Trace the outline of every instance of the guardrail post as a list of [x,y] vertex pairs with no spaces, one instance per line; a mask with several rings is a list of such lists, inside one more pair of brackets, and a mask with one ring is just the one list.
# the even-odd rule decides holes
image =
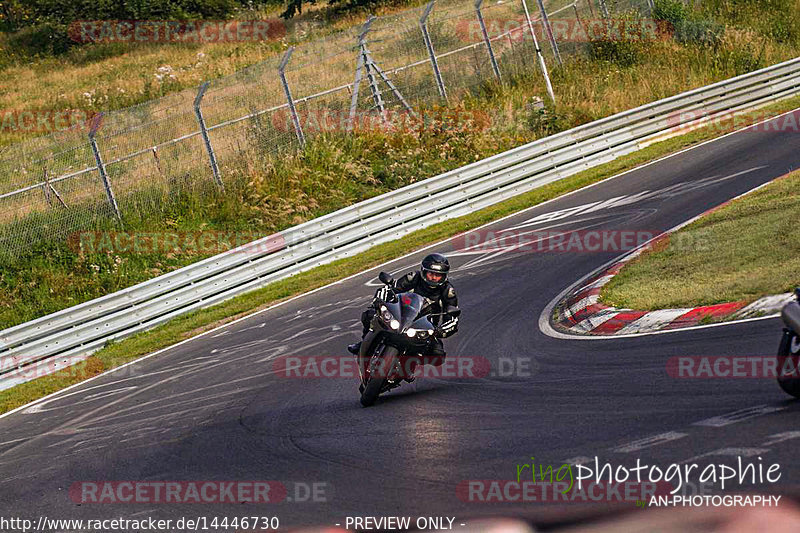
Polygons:
[[554,55],[560,67],[564,65],[563,64],[559,51],[545,7],[542,0],[537,0],[539,7],[542,19],[543,24],[547,33]]
[[445,87],[442,79],[434,49],[430,37],[427,26],[427,20],[434,6],[435,0],[431,0],[431,2],[427,5],[423,14],[419,21],[423,36],[424,41],[430,58],[437,86],[440,96],[443,100],[447,101],[447,96]]
[[527,23],[532,37],[540,68],[545,81],[548,94],[552,102],[555,103],[555,97],[546,64],[537,38],[532,24],[526,0],[521,0],[524,10]]
[[105,165],[102,159],[96,140],[96,133],[102,122],[103,113],[101,112],[92,119],[89,135],[89,139],[100,176],[103,183],[108,201],[117,219],[121,221],[121,215],[111,184],[110,180],[107,174]]
[[224,190],[224,185],[221,179],[215,154],[209,137],[208,132],[202,112],[201,107],[201,102],[210,82],[206,81],[201,85],[199,89],[193,105],[194,109],[201,131],[201,135],[208,153],[211,167],[215,182],[220,188]]
[[278,68],[281,81],[289,108],[297,137],[301,147],[304,148],[306,143],[305,139],[295,106],[285,74],[285,69],[295,48],[293,46],[288,49],[281,62]]
[[481,27],[483,38],[489,54],[491,64],[497,80],[501,80],[501,75],[493,50],[486,26],[481,11],[481,7],[483,0],[476,0],[474,5],[479,23]]

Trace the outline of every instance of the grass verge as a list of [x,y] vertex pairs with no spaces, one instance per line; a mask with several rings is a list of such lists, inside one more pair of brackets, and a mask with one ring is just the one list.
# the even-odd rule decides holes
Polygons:
[[[701,128],[686,134],[662,141],[637,152],[487,208],[413,233],[400,239],[376,247],[356,256],[340,260],[297,275],[207,309],[201,310],[179,318],[152,330],[109,345],[83,362],[49,376],[45,376],[0,392],[0,413],[5,412],[195,335],[282,300],[325,285],[347,276],[380,264],[424,246],[584,187],[697,143],[716,137],[725,132],[718,124]],[[736,126],[743,126],[764,116],[773,115],[800,107],[800,97],[774,104],[741,120]]]
[[607,305],[644,310],[691,307],[736,301],[753,301],[764,296],[788,292],[800,283],[800,241],[797,237],[797,222],[800,211],[800,171],[796,171],[701,218],[672,235],[665,246],[644,254],[629,263],[601,291],[601,301]]

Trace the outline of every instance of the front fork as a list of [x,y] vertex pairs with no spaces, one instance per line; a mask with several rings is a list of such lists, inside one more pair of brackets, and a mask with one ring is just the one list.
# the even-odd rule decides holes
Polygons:
[[358,368],[362,384],[366,384],[366,370],[371,358],[371,356],[374,352],[373,344],[374,344],[379,332],[374,329],[370,329],[366,336],[362,340],[359,353],[357,357]]

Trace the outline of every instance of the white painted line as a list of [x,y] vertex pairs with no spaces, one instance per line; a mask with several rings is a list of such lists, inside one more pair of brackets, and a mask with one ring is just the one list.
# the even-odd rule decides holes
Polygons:
[[735,411],[733,412],[706,419],[691,424],[697,426],[720,428],[746,420],[784,410],[788,407],[782,406],[761,405]]
[[643,332],[656,330],[670,323],[674,320],[690,311],[692,309],[668,309],[649,312],[638,319],[625,326],[618,331],[619,334],[626,334]]
[[613,274],[609,274],[603,276],[591,284],[587,285],[588,286],[583,287],[584,290],[598,288],[603,286],[611,280],[614,276]]
[[790,440],[796,439],[800,439],[800,431],[788,431],[769,436],[762,446],[769,446]]
[[569,309],[571,314],[573,315],[596,303],[599,299],[599,294],[593,294],[585,297],[576,303],[572,305]]
[[575,465],[575,466],[585,464],[594,461],[594,458],[583,456],[578,456],[568,459],[564,460],[562,464]]
[[[558,295],[545,307],[539,317],[539,327],[541,332],[553,338],[568,340],[587,340],[597,341],[674,333],[716,327],[723,327],[746,322],[775,318],[779,316],[779,312],[765,316],[745,318],[710,324],[679,328],[627,334],[601,335],[586,335],[570,334],[555,330],[550,323],[550,318],[556,305],[582,283],[601,272],[620,262],[627,262],[642,253],[651,243],[679,230],[704,216],[708,212],[704,212],[669,229],[651,239],[632,251],[621,255],[593,270],[565,289]],[[752,193],[766,186],[776,180],[770,180],[727,201],[728,203]],[[759,124],[796,111],[794,110],[761,122]],[[712,142],[732,134],[732,133],[719,138],[706,142]],[[739,175],[750,170],[737,173],[731,176]],[[774,178],[779,179],[787,174]],[[706,144],[702,142],[699,146]]]
[[[313,290],[306,292],[237,319],[141,357],[122,365],[60,390],[4,413],[0,414],[0,420],[24,409],[112,373],[159,355],[177,347],[205,336],[219,331],[263,313],[309,295],[329,288],[348,280],[429,249],[449,242],[460,236],[456,235],[422,247],[409,253],[387,261]],[[583,187],[502,217],[470,230],[475,231],[501,222],[571,196],[671,158],[739,133],[756,126],[795,112],[800,108],[796,108],[715,138],[707,140],[634,167],[605,179],[600,180]],[[565,335],[565,338],[603,339],[599,336],[589,337],[569,336]]]
[[697,455],[676,463],[681,464],[693,463],[700,459],[711,456],[753,457],[764,455],[771,450],[764,448],[734,447],[727,447]]
[[681,439],[689,435],[685,433],[671,431],[657,435],[637,440],[621,446],[612,449],[611,451],[617,453],[630,453],[669,442]]
[[574,331],[587,333],[595,329],[604,323],[618,315],[621,311],[609,309],[609,310],[598,313],[585,319],[579,323],[569,328]]
[[782,294],[767,296],[759,299],[746,306],[735,313],[735,315],[744,318],[751,316],[763,314],[771,314],[780,311],[784,305],[788,303],[794,299],[794,294],[790,292]]

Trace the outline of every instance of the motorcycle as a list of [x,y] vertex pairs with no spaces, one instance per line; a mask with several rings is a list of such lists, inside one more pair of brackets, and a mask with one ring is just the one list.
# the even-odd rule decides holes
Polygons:
[[798,365],[800,361],[800,288],[796,288],[795,292],[796,300],[785,305],[781,313],[781,317],[785,325],[778,352],[778,384],[789,395],[800,398],[800,369]]
[[421,354],[425,352],[428,344],[438,332],[432,321],[432,317],[444,315],[460,316],[460,308],[450,307],[441,313],[429,313],[434,301],[412,292],[393,293],[393,279],[387,272],[381,272],[379,276],[380,281],[391,288],[387,300],[379,299],[374,304],[376,312],[371,322],[371,328],[362,341],[358,358],[358,366],[361,379],[359,390],[361,394],[360,402],[365,407],[373,405],[379,395],[400,386],[403,380],[412,378]]

